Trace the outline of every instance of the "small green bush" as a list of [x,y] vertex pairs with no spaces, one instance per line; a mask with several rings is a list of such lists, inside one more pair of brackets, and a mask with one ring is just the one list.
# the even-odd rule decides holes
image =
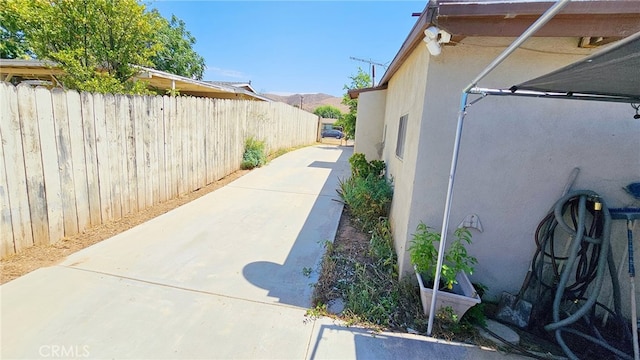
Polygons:
[[265,145],[264,141],[257,140],[253,137],[251,137],[246,140],[245,146],[245,150],[242,161],[241,166],[242,169],[252,169],[256,167],[260,167],[266,163]]
[[388,216],[393,195],[393,188],[390,182],[384,177],[385,163],[379,160],[367,161],[364,154],[356,153],[351,156],[349,160],[351,167],[352,173],[351,177],[346,180],[340,182],[338,192],[354,216],[360,221],[362,228],[370,232],[377,223],[379,218],[384,218]]
[[355,153],[350,157],[349,162],[351,166],[352,177],[359,177],[366,178],[371,175],[376,177],[380,177],[384,176],[385,164],[383,161],[379,160],[367,161],[365,155],[361,153]]
[[[417,272],[421,274],[427,283],[433,283],[435,276],[437,266],[438,252],[435,245],[441,241],[441,235],[428,226],[421,222],[417,227],[409,248],[411,262],[416,266]],[[444,255],[441,274],[441,279],[446,289],[452,289],[453,285],[457,283],[456,276],[458,272],[464,272],[468,274],[472,274],[478,259],[468,254],[464,243],[471,244],[471,234],[468,229],[463,227],[455,230],[454,234],[455,238],[446,251]]]
[[388,216],[393,194],[393,189],[390,183],[383,177],[376,177],[371,175],[365,178],[359,177],[352,177],[340,183],[339,193],[350,210],[353,215],[359,220],[363,228],[369,230],[377,222],[379,218]]

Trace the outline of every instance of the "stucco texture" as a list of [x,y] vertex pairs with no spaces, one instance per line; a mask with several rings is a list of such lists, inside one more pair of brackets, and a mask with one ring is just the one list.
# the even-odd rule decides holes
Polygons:
[[356,140],[354,146],[354,152],[364,154],[368,160],[380,160],[384,143],[384,122],[385,116],[386,90],[362,92],[358,99],[358,119],[361,125],[356,127],[355,138],[362,141]]

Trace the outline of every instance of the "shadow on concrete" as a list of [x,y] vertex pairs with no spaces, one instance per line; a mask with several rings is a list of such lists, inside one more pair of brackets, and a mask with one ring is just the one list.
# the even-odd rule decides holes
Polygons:
[[[307,166],[331,170],[310,211],[286,259],[282,265],[266,261],[258,261],[247,264],[243,269],[243,276],[254,285],[267,290],[269,297],[277,298],[280,303],[307,308],[311,306],[311,299],[313,291],[313,285],[317,282],[324,248],[325,241],[334,241],[343,206],[336,191],[340,180],[350,176],[349,158],[353,152],[353,148],[329,146],[319,146],[323,150],[341,152],[336,162],[315,161]],[[284,224],[288,219],[276,219]]]
[[[321,324],[314,342],[312,338],[312,347],[308,359],[335,358],[376,359],[450,359],[455,360],[468,358],[470,354],[464,345],[446,343],[430,338],[406,334],[373,333],[367,329]],[[345,353],[351,347],[345,347],[345,342],[353,341],[355,353],[355,358],[352,352]]]

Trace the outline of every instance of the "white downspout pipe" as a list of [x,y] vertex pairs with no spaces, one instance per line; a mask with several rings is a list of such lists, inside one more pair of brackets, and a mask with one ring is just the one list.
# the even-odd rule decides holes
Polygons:
[[464,119],[466,112],[469,91],[476,86],[478,82],[488,74],[512,53],[522,44],[568,4],[572,0],[559,0],[550,8],[491,63],[463,90],[461,99],[451,165],[449,179],[442,224],[441,239],[439,245],[438,256],[429,316],[427,332],[427,336],[431,336],[433,328],[433,323],[435,316],[436,304],[438,292],[438,285],[440,280],[443,261],[444,251],[446,244],[453,190],[459,151]]

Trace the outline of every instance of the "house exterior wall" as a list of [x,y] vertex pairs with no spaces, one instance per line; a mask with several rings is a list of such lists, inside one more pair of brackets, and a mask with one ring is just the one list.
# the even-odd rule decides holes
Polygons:
[[[449,228],[454,230],[467,214],[477,214],[484,229],[482,233],[472,230],[474,244],[468,249],[479,261],[471,279],[489,287],[488,296],[496,298],[503,291],[514,293],[519,290],[534,252],[534,233],[538,224],[561,194],[571,170],[577,166],[581,170],[573,189],[591,189],[603,196],[609,207],[640,206],[622,190],[623,186],[640,178],[640,122],[633,119],[633,111],[628,104],[522,98],[488,97],[469,108],[463,132]],[[423,46],[419,46],[389,83],[385,121],[387,132],[383,157],[395,182],[395,190],[391,216],[401,272],[412,270],[406,249],[411,236],[420,220],[440,231],[447,186],[461,90],[510,43],[512,39],[490,38],[468,38],[456,46],[446,46],[439,57],[430,57]],[[500,87],[515,84],[556,69],[584,57],[589,51],[577,48],[577,38],[535,38],[526,43],[479,84],[484,87]],[[409,123],[404,161],[395,158],[398,117],[409,112]],[[626,244],[623,222],[615,221],[612,236],[614,256],[618,266]],[[633,232],[640,233],[640,226],[636,225]]]
[[363,153],[369,161],[381,159],[384,142],[384,125],[386,98],[386,90],[362,92],[358,99],[358,120],[362,125],[356,127],[354,153]]
[[[385,114],[385,125],[386,129],[382,160],[387,164],[387,175],[394,183],[394,196],[391,208],[390,221],[394,237],[396,252],[403,255],[406,251],[407,223],[410,218],[411,203],[413,199],[414,182],[418,152],[416,152],[420,138],[420,133],[429,60],[426,47],[420,46],[411,54],[388,84]],[[404,154],[402,160],[396,155],[396,147],[397,143],[400,117],[404,115],[408,116],[406,131]],[[400,269],[407,269],[411,267],[408,257],[398,256]]]

